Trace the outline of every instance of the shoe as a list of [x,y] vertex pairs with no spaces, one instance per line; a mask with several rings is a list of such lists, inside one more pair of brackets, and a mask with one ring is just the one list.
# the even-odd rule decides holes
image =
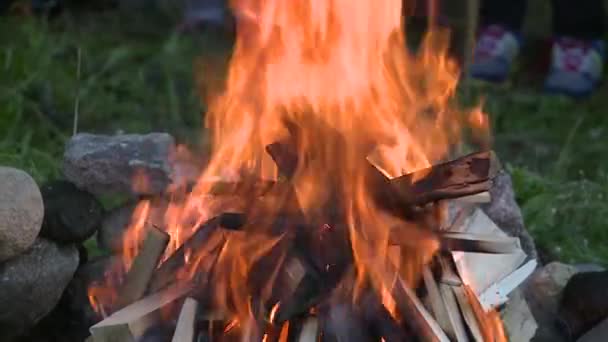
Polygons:
[[577,98],[588,96],[596,89],[601,80],[605,51],[605,43],[599,40],[595,41],[587,41],[564,37],[556,40],[553,45],[552,52],[552,62],[548,77],[545,82],[545,90],[550,93],[561,94]]
[[477,79],[493,82],[502,82],[506,80],[510,73],[513,61],[519,52],[520,46],[520,39],[518,35],[498,25],[491,25],[482,30],[475,48],[473,62],[469,69],[470,76]]

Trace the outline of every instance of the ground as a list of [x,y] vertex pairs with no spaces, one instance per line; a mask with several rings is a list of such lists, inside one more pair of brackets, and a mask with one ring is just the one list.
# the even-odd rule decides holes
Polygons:
[[[205,133],[201,135],[205,91],[219,89],[226,60],[227,42],[202,34],[184,36],[173,33],[174,23],[163,16],[136,16],[98,10],[93,13],[68,15],[49,21],[19,16],[0,19],[0,165],[12,165],[27,170],[40,182],[59,177],[63,145],[74,130],[104,133],[167,130],[183,141],[204,148]],[[489,113],[495,138],[494,148],[513,175],[518,201],[523,209],[527,226],[545,253],[567,262],[590,262],[608,265],[608,159],[604,159],[608,134],[608,87],[604,86],[594,97],[581,101],[543,95],[540,91],[541,73],[528,71],[534,62],[523,62],[510,84],[499,87],[474,84],[466,97],[460,94],[459,101],[469,103],[483,97],[485,112]]]

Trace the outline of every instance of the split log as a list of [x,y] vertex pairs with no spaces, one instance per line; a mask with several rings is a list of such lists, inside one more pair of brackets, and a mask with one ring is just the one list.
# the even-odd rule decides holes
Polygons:
[[481,204],[490,203],[491,201],[491,195],[489,191],[485,191],[477,194],[471,195],[455,198],[452,200],[460,204],[470,205],[475,204]]
[[465,321],[473,337],[476,342],[484,342],[483,335],[480,326],[473,308],[466,294],[465,285],[461,286],[451,286],[451,290],[456,298]]
[[118,292],[119,296],[115,303],[116,308],[121,308],[134,302],[142,297],[145,293],[153,273],[157,266],[160,259],[163,254],[170,239],[168,234],[154,227],[150,226],[146,237],[126,276],[124,282]]
[[[456,233],[448,232],[441,232],[435,233],[429,232],[422,238],[430,239],[435,238],[439,241],[441,250],[447,252],[454,251],[474,253],[497,254],[505,254],[517,252],[521,250],[518,238],[505,236],[497,236],[486,234]],[[392,229],[389,238],[389,245],[412,245],[414,231],[411,235],[401,233],[398,227]]]
[[444,284],[455,286],[461,286],[462,282],[461,278],[457,275],[455,271],[453,270],[452,261],[447,259],[447,257],[442,255],[438,260],[442,271],[442,275],[440,281]]
[[460,310],[459,310],[457,301],[452,289],[452,286],[445,284],[439,284],[439,289],[443,302],[445,306],[448,318],[451,326],[453,330],[452,333],[453,333],[450,337],[454,340],[458,342],[468,342],[469,340]]
[[[446,163],[440,164],[399,177],[390,180],[363,156],[360,163],[368,183],[368,188],[372,189],[374,199],[386,209],[396,213],[403,212],[413,205],[420,205],[441,200],[476,195],[468,200],[480,202],[487,201],[487,195],[478,195],[482,193],[488,193],[493,179],[500,168],[500,163],[492,150],[468,155]],[[298,163],[298,158],[293,140],[286,140],[267,145],[267,151],[276,163],[280,171],[290,177],[294,173]]]
[[512,273],[490,286],[482,293],[478,297],[480,303],[483,309],[487,312],[492,309],[505,303],[508,299],[507,295],[510,293],[526,280],[533,272],[537,266],[536,260],[532,259]]
[[223,244],[224,238],[222,234],[219,230],[222,222],[222,216],[218,216],[208,221],[204,224],[179,248],[166,260],[160,266],[154,273],[149,286],[150,292],[155,292],[174,282],[176,277],[177,272],[185,266],[186,252],[194,250],[199,251],[204,248],[210,253],[219,246]]
[[429,267],[425,267],[423,270],[423,278],[428,298],[433,314],[439,325],[447,335],[453,338],[455,332],[450,320],[438,286]]
[[308,317],[303,323],[295,342],[317,342],[319,335],[319,322],[317,317]]
[[[506,254],[493,254],[458,252],[451,252],[457,269],[464,283],[468,285],[478,297],[493,284],[510,274],[520,266],[526,260],[526,255],[520,248],[514,252]],[[501,230],[494,223],[482,210],[477,209],[468,220],[464,233],[475,234],[491,234],[503,238],[509,237]]]
[[191,298],[186,298],[183,304],[179,315],[177,325],[171,342],[193,342],[195,335],[195,326],[196,316],[198,308],[198,302]]
[[389,182],[406,202],[418,205],[445,199],[452,199],[476,194],[489,191],[493,180],[500,168],[500,162],[492,151],[471,154],[446,163],[440,164],[399,177],[393,179]]
[[161,321],[160,310],[171,303],[185,296],[190,292],[192,288],[188,283],[184,285],[176,285],[165,290],[144,298],[114,313],[102,321],[89,328],[95,342],[134,342],[145,333],[147,329]]
[[442,233],[438,235],[442,251],[456,251],[476,253],[499,254],[515,253],[521,250],[518,238],[505,236],[499,236],[484,234],[485,235],[466,233]]
[[402,317],[407,317],[407,320],[413,331],[420,336],[423,341],[428,341],[451,342],[437,322],[427,310],[418,298],[413,290],[408,287],[398,274],[395,267],[391,267],[391,263],[387,263],[385,278],[384,280],[385,284],[394,284],[390,292],[396,304],[398,310]]
[[281,324],[295,316],[306,313],[313,305],[319,302],[322,291],[322,281],[317,271],[309,264],[302,259],[297,259],[297,263],[287,264],[288,268],[284,272],[284,277],[288,286],[287,293],[282,293],[281,303],[275,315],[274,322]]

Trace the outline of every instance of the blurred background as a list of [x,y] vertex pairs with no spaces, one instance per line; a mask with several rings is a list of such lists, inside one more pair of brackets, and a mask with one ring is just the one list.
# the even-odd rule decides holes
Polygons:
[[[0,0],[0,164],[24,168],[40,182],[60,177],[60,165],[65,141],[75,130],[100,133],[167,131],[203,155],[208,147],[207,135],[204,131],[205,99],[221,89],[234,35],[234,22],[224,1],[126,0]],[[550,45],[551,9],[549,0],[530,0],[524,30],[527,45],[510,81],[497,87],[471,81],[461,88],[459,99],[465,106],[483,100],[485,110],[490,116],[495,139],[494,146],[513,176],[519,203],[524,211],[527,225],[546,258],[574,262],[608,263],[608,159],[604,158],[608,151],[608,89],[605,85],[591,97],[582,101],[544,95],[541,90],[542,80],[548,64]],[[467,2],[447,1],[442,8],[442,20],[454,30],[454,57],[463,59],[467,38],[475,23],[467,14]],[[422,12],[419,18],[412,19],[409,34],[418,38],[425,28]]]

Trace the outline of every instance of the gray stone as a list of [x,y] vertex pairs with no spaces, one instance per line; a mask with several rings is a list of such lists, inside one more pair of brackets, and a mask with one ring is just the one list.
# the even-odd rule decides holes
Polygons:
[[61,246],[39,237],[29,251],[17,257],[0,264],[0,332],[3,341],[9,341],[32,327],[53,309],[58,302],[64,290],[72,278],[78,266],[79,261],[77,249],[73,246]]
[[122,193],[147,194],[155,194],[163,192],[171,182],[171,167],[170,158],[174,150],[174,139],[167,133],[152,133],[144,135],[130,134],[110,136],[82,133],[72,137],[67,144],[64,155],[63,170],[65,177],[79,187],[95,194]]
[[510,341],[526,342],[531,340],[535,336],[538,326],[534,317],[531,312],[527,302],[520,288],[515,290],[509,296],[509,300],[501,311],[500,313],[502,318],[505,330]]
[[564,288],[572,276],[577,273],[577,269],[573,266],[557,262],[553,262],[535,271],[526,282],[523,289],[530,308],[538,324],[538,329],[534,341],[568,341],[565,331],[560,330],[558,326],[558,310]]
[[510,176],[505,170],[501,170],[495,178],[494,183],[490,191],[492,199],[490,203],[483,205],[482,208],[491,219],[504,231],[508,234],[519,238],[522,244],[522,248],[528,256],[536,259],[538,256],[533,238],[530,235],[525,228],[524,222],[521,210],[516,201],[512,181]]
[[6,260],[19,254],[27,250],[33,243],[39,233],[43,219],[44,209],[43,201],[39,188],[33,179],[25,172],[17,169],[6,167],[0,167],[0,261]]
[[[128,203],[109,212],[107,216],[103,220],[97,235],[97,239],[99,246],[105,249],[119,254],[123,248],[123,240],[124,234],[128,229],[138,203]],[[150,207],[147,222],[160,227],[163,226],[164,219],[164,215],[168,202],[161,198],[150,199]]]

